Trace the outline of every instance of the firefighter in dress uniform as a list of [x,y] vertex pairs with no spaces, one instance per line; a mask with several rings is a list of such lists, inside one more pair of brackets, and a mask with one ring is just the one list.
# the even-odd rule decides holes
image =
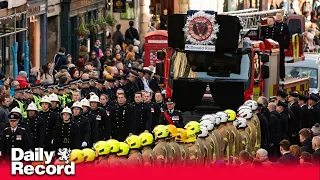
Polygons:
[[252,147],[249,148],[247,148],[252,150],[253,151],[249,152],[251,155],[255,155],[256,150],[255,152],[256,136],[256,128],[251,119],[252,119],[253,115],[252,108],[248,106],[243,105],[239,107],[237,111],[237,116],[243,118],[245,118],[247,121],[247,128],[245,129],[248,133],[250,136],[251,143],[250,143]]
[[251,107],[251,109],[253,113],[252,119],[251,120],[255,126],[256,128],[256,141],[254,145],[255,147],[255,153],[259,148],[260,150],[261,142],[261,130],[260,121],[258,117],[256,112],[258,108],[258,104],[257,102],[252,100],[249,100],[245,102],[244,105]]
[[39,116],[38,111],[36,104],[32,102],[32,103],[29,104],[26,110],[27,112],[27,118],[23,119],[21,122],[21,126],[24,127],[30,131],[30,138],[32,141],[33,148],[39,148],[39,147],[43,148],[45,139],[45,123],[44,119]]
[[181,128],[177,128],[177,136],[175,137],[175,141],[179,144],[181,153],[182,158],[181,156],[181,158],[183,163],[182,166],[184,167],[188,166],[190,157],[190,153],[188,148],[185,143],[187,138],[187,133],[185,129]]
[[158,126],[159,120],[159,116],[160,118],[161,111],[157,103],[151,101],[152,99],[152,94],[154,94],[150,92],[146,92],[145,95],[145,99],[144,103],[147,104],[149,104],[151,108],[152,118],[152,124],[151,129],[153,129],[157,124]]
[[254,146],[251,145],[251,141],[249,133],[245,130],[247,127],[247,120],[244,118],[239,117],[235,122],[234,120],[234,125],[238,130],[241,136],[241,144],[240,142],[241,147],[240,149],[241,151],[244,150],[248,152],[252,152],[254,150],[250,149]]
[[86,117],[88,120],[90,124],[90,131],[91,129],[90,135],[90,139],[88,147],[92,147],[94,146],[92,145],[98,141],[98,128],[97,123],[96,116],[90,113],[90,102],[86,99],[85,98],[81,100],[82,110],[82,115]]
[[264,41],[266,39],[274,39],[275,32],[274,21],[274,17],[271,16],[267,18],[267,24],[266,26],[262,26],[261,29],[262,40]]
[[112,78],[108,78],[107,80],[106,78],[107,84],[106,91],[109,97],[109,101],[112,102],[116,100],[116,92],[117,88],[116,90],[114,83],[115,85],[115,81],[118,79]]
[[157,157],[154,151],[153,151],[151,146],[153,146],[154,142],[154,138],[152,134],[147,132],[144,132],[139,135],[139,136],[141,139],[142,143],[141,145],[142,149],[141,151],[143,159],[144,165],[142,166],[147,167],[154,167],[158,165],[157,162]]
[[289,119],[289,115],[285,112],[285,108],[289,107],[287,103],[282,101],[278,101],[276,110],[281,116],[281,123],[282,135],[282,139],[287,139],[288,141],[289,133],[288,129]]
[[140,154],[140,150],[142,143],[141,138],[139,136],[135,135],[129,135],[125,141],[129,146],[130,148],[128,159],[128,161],[127,162],[129,167],[143,167],[144,163],[143,161],[143,157],[141,153]]
[[316,123],[320,123],[320,110],[317,106],[317,103],[320,99],[316,94],[310,94],[309,101],[308,99],[309,110],[309,114],[308,118],[309,122],[309,128],[312,128]]
[[107,167],[108,165],[108,156],[110,152],[111,148],[109,144],[105,141],[98,141],[98,142],[94,144],[93,148],[95,152],[97,155],[96,162],[95,160],[95,165],[101,167]]
[[223,149],[223,154],[224,154],[223,158],[225,162],[228,162],[229,158],[230,154],[231,156],[230,148],[231,147],[229,147],[231,143],[230,144],[231,138],[230,140],[231,133],[228,127],[227,126],[228,114],[224,112],[220,111],[222,112],[218,112],[215,114],[219,117],[220,121],[219,125],[218,125],[217,129],[220,133],[222,135],[223,141],[223,145],[222,143]]
[[99,105],[100,101],[98,96],[96,95],[92,95],[89,100],[91,109],[90,113],[95,115],[96,117],[97,124],[98,128],[98,140],[106,140],[110,139],[111,133],[111,127],[110,120],[106,112],[106,111],[99,107]]
[[161,92],[156,92],[155,95],[155,103],[159,106],[161,113],[165,111],[167,109],[166,105],[163,100],[163,96],[162,96]]
[[219,141],[213,133],[215,122],[215,117],[212,115],[205,115],[201,118],[200,122],[200,126],[206,127],[208,129],[208,133],[209,133],[205,140],[208,142],[211,147],[212,151],[212,159],[213,163],[220,159],[221,157],[220,153],[221,151],[221,145],[222,141]]
[[299,96],[298,103],[301,108],[301,117],[304,117],[302,118],[301,119],[301,124],[302,128],[309,128],[309,123],[308,118],[309,114],[308,103],[309,97],[305,95],[301,94],[299,94]]
[[129,100],[131,101],[129,102],[134,102],[134,97],[136,92],[139,91],[139,87],[138,86],[135,82],[136,78],[136,76],[139,76],[139,74],[134,71],[130,70],[127,76],[127,81],[126,88],[128,91],[126,95],[127,95]]
[[161,114],[159,120],[159,124],[165,125],[172,124],[176,126],[178,128],[182,128],[184,127],[184,123],[181,111],[177,110],[174,109],[175,105],[175,103],[173,99],[171,98],[167,98],[166,100],[167,110],[166,110],[162,113]]
[[52,93],[49,97],[51,104],[50,110],[55,113],[58,114],[60,114],[62,110],[61,106],[60,108],[60,103],[59,99],[57,95],[53,93],[53,95]]
[[2,155],[3,156],[5,160],[10,159],[11,152],[11,148],[20,148],[24,150],[25,151],[27,151],[31,149],[30,144],[31,146],[31,141],[25,129],[26,128],[20,127],[18,125],[19,121],[22,119],[22,115],[20,109],[16,107],[11,110],[12,111],[8,114],[8,118],[10,126],[10,127],[5,128],[2,135],[0,143],[0,155]]
[[[203,142],[197,139],[195,142],[195,143],[198,148],[198,165],[203,166],[205,165],[206,151],[205,146]],[[194,131],[197,136],[201,133],[200,124],[199,122],[195,121],[189,121],[184,128],[187,130],[189,130]]]
[[132,133],[132,119],[134,111],[132,106],[130,104],[126,103],[126,98],[124,94],[118,94],[117,99],[117,104],[113,107],[111,108],[109,118],[110,118],[111,126],[111,135],[113,139],[117,139],[119,141],[124,141],[129,134]]
[[62,110],[61,115],[63,122],[58,124],[56,127],[54,137],[53,143],[54,145],[54,150],[58,150],[60,148],[79,149],[81,145],[80,132],[80,130],[79,125],[72,121],[72,112],[70,108],[67,107]]
[[88,147],[90,140],[91,130],[89,121],[87,117],[83,115],[82,114],[82,105],[78,100],[76,103],[75,101],[71,109],[72,111],[73,117],[73,121],[78,124],[78,125],[80,129],[80,136],[81,134],[80,141],[82,142],[81,147],[83,148]]
[[145,104],[142,100],[142,93],[138,91],[138,92],[135,93],[135,101],[133,105],[134,107],[134,115],[132,119],[133,123],[132,127],[132,132],[135,134],[139,134],[145,131],[146,130],[151,131],[152,123],[152,115],[151,108],[149,104]]
[[172,151],[172,150],[166,141],[166,137],[167,139],[169,135],[169,130],[167,126],[163,125],[159,125],[155,127],[153,131],[155,138],[155,142],[156,140],[155,146],[153,149],[156,155],[157,161],[160,167],[172,167],[173,158]]
[[168,125],[167,126],[169,131],[169,135],[167,141],[172,150],[172,154],[174,159],[173,162],[173,166],[176,167],[181,167],[182,163],[182,158],[181,151],[179,146],[175,140],[175,138],[177,135],[177,129],[175,125],[170,124]]
[[39,112],[39,117],[43,119],[45,122],[45,139],[44,146],[45,150],[52,150],[52,144],[55,128],[57,124],[58,123],[59,123],[58,115],[50,110],[51,101],[50,100],[48,96],[45,96],[41,99],[40,104],[42,108],[42,111]]
[[290,39],[290,34],[289,29],[287,25],[283,20],[283,14],[281,13],[276,13],[276,21],[274,24],[274,40],[278,42],[280,47],[280,77],[284,82],[285,74],[285,49],[286,51],[289,47]]
[[205,158],[204,156],[205,163],[204,167],[211,167],[213,163],[213,149],[210,142],[206,140],[209,136],[209,132],[207,128],[204,126],[200,126],[201,131],[199,132],[197,140],[199,141],[203,144],[205,152]]
[[293,117],[291,117],[291,124],[290,122],[289,127],[291,130],[291,141],[289,141],[293,144],[298,144],[299,142],[299,138],[298,133],[299,135],[299,130],[303,128],[301,128],[301,123],[302,115],[301,117],[302,111],[302,109],[298,103],[299,94],[296,92],[290,92],[289,95],[288,99],[289,103],[289,108],[293,115]]
[[225,111],[228,115],[227,127],[228,127],[231,133],[231,134],[233,141],[231,146],[228,147],[230,147],[230,151],[233,158],[237,159],[240,157],[238,157],[241,150],[240,149],[241,136],[236,128],[233,124],[233,120],[234,122],[236,119],[236,112],[232,110],[228,109],[229,110],[225,110]]

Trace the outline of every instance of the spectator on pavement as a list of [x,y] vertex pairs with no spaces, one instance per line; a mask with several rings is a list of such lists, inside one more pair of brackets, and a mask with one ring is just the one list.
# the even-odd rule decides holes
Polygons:
[[51,63],[46,64],[48,65],[43,65],[42,68],[42,76],[41,80],[43,80],[44,82],[44,80],[48,81],[49,84],[55,83],[54,82],[53,69],[54,71],[53,64]]
[[297,145],[291,145],[289,149],[291,154],[292,155],[299,158],[300,157],[302,153],[301,148]]
[[88,62],[90,57],[89,58],[88,49],[86,46],[82,45],[79,50],[78,56],[78,60],[77,65],[78,63],[78,67],[80,70],[84,70],[83,69],[85,65],[85,63],[87,63]]
[[40,73],[38,68],[35,67],[30,70],[29,83],[33,85],[34,84],[40,84]]
[[313,136],[312,145],[314,151],[315,151],[312,156],[313,160],[313,164],[318,165],[320,165],[320,136],[315,136],[314,138]]
[[8,122],[9,123],[8,119],[9,109],[8,109],[10,105],[11,101],[10,103],[10,96],[6,95],[8,96],[1,96],[0,99],[0,138],[2,135],[2,133],[5,127],[7,127]]
[[124,38],[122,33],[121,30],[122,27],[121,24],[117,24],[119,25],[116,25],[116,30],[113,34],[112,38],[113,42],[113,46],[116,47],[114,46],[119,45],[121,47],[124,41]]
[[299,158],[294,156],[290,153],[290,142],[287,140],[282,140],[279,145],[280,145],[280,151],[282,155],[283,156],[279,158],[278,161],[280,163],[283,165],[287,166],[298,165],[299,163]]
[[99,60],[103,55],[103,52],[100,46],[101,46],[101,43],[99,39],[98,38],[95,42],[93,49],[92,47],[92,52],[93,50],[96,54],[96,56]]
[[61,66],[66,65],[67,61],[67,58],[65,54],[66,53],[66,49],[63,47],[62,46],[59,50],[59,51],[55,56],[54,61],[55,65],[54,69],[57,71],[59,71],[61,67]]
[[130,21],[129,24],[130,27],[126,30],[125,35],[125,40],[128,45],[131,45],[129,44],[133,45],[134,43],[134,39],[137,40],[139,40],[139,34],[136,28],[134,28],[134,22],[132,21]]
[[272,163],[270,160],[269,162],[268,153],[265,149],[259,149],[258,151],[257,149],[256,156],[256,160],[260,161],[263,165],[264,166],[268,166],[272,165]]
[[90,54],[90,57],[89,62],[92,62],[93,66],[95,70],[96,71],[100,72],[101,66],[100,60],[98,59],[96,51],[92,51]]
[[313,136],[319,136],[320,134],[320,124],[318,123],[316,123],[311,129],[311,130],[313,134]]
[[240,167],[251,167],[251,165],[250,154],[246,151],[244,150],[239,153]]
[[312,155],[310,153],[306,152],[302,152],[301,156],[300,157],[300,165],[303,167],[309,167],[313,166],[312,161]]
[[300,130],[299,133],[300,142],[302,143],[301,151],[304,152],[309,152],[307,153],[313,154],[314,150],[312,148],[312,144],[311,140],[312,136],[311,131],[312,130],[304,128]]
[[29,86],[27,73],[24,71],[20,71],[18,77],[17,76],[16,81],[20,82],[19,83],[20,88],[25,88]]

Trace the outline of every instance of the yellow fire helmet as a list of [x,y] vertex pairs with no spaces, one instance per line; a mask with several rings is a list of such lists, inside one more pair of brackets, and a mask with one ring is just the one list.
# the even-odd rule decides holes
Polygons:
[[74,162],[77,164],[84,162],[84,154],[82,150],[78,149],[73,149],[71,152],[70,156],[69,161]]
[[185,129],[181,128],[177,128],[177,136],[175,138],[176,142],[180,142],[184,143],[186,141],[187,137],[187,133]]
[[120,149],[120,145],[119,141],[118,141],[114,139],[111,139],[106,141],[107,143],[110,147],[110,153],[118,153]]
[[89,148],[86,148],[82,150],[82,151],[84,155],[84,162],[91,162],[95,160],[95,155],[96,155],[94,151],[95,150],[93,150]]
[[200,133],[200,123],[196,121],[192,121],[188,122],[185,126],[185,129],[188,130],[194,131],[196,135],[197,134]]
[[169,130],[167,126],[163,125],[157,125],[154,129],[153,131],[155,136],[155,139],[160,139],[167,138],[169,135]]
[[172,137],[176,137],[177,135],[177,129],[175,125],[170,124],[168,125],[167,125],[169,132],[169,136]]
[[190,130],[187,129],[186,131],[187,137],[185,142],[188,143],[193,143],[197,140],[197,136],[195,132],[196,131]]
[[93,147],[97,155],[101,156],[106,155],[108,155],[110,152],[110,145],[105,141],[100,141],[96,143],[95,143]]
[[228,114],[228,121],[234,121],[236,118],[236,112],[230,109],[226,109],[228,110],[223,111]]
[[130,148],[130,147],[127,143],[123,142],[119,142],[120,148],[119,152],[116,154],[119,156],[125,156],[129,154]]
[[128,138],[124,141],[129,145],[130,149],[140,149],[141,145],[142,145],[142,141],[140,137],[136,135],[132,135],[128,137],[126,137]]
[[152,145],[154,140],[154,138],[152,134],[147,132],[144,132],[139,135],[139,136],[141,139],[142,143],[142,147]]

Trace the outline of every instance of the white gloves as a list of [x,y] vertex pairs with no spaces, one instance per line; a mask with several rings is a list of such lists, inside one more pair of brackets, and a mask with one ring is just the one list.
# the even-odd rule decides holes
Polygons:
[[2,156],[1,150],[0,152],[0,156]]
[[82,147],[87,147],[87,142],[82,142]]
[[52,139],[51,144],[53,144],[54,140],[53,141]]

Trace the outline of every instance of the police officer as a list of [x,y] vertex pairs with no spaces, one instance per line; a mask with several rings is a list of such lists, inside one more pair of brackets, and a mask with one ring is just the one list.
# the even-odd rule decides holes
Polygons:
[[299,104],[298,103],[299,94],[296,92],[290,92],[289,95],[288,100],[289,104],[289,108],[293,115],[293,117],[291,117],[291,120],[289,124],[289,128],[291,129],[291,140],[290,142],[294,144],[298,144],[299,142],[299,137],[298,135],[301,128],[301,116],[302,110]]
[[151,108],[152,118],[152,124],[151,129],[153,129],[157,124],[158,126],[159,120],[159,116],[160,118],[161,111],[157,103],[151,101],[152,99],[152,97],[153,93],[149,92],[147,92],[146,91],[144,99],[145,98],[144,102],[145,104],[149,104]]
[[23,119],[21,122],[21,126],[24,127],[30,131],[30,138],[32,141],[34,149],[35,148],[42,147],[44,146],[45,136],[45,120],[38,116],[38,110],[36,104],[33,103],[33,102],[29,104],[26,110],[27,112],[27,118]]
[[135,83],[137,84],[139,91],[140,91],[144,90],[144,86],[142,78],[144,77],[144,71],[143,69],[139,69],[134,67],[131,69],[135,71],[139,74],[136,78]]
[[80,90],[74,90],[72,96],[72,98],[71,102],[67,103],[66,106],[70,108],[71,108],[74,103],[74,102],[81,101],[81,94]]
[[285,58],[285,53],[284,55],[285,50],[289,48],[290,37],[290,33],[287,25],[284,21],[283,23],[283,14],[281,13],[276,13],[276,21],[274,24],[274,40],[278,42],[280,47],[280,77],[283,81],[285,77],[285,68],[284,64]]
[[73,92],[73,91],[78,89],[79,79],[73,79],[69,81],[70,86],[70,90],[72,94]]
[[157,162],[157,158],[155,153],[152,149],[151,147],[154,143],[154,139],[152,134],[147,132],[144,132],[139,135],[139,136],[141,139],[142,143],[141,145],[142,149],[141,151],[143,159],[144,167],[154,167],[158,165]]
[[213,164],[213,149],[210,142],[206,140],[209,136],[209,132],[207,128],[204,126],[200,126],[201,131],[198,135],[198,139],[197,140],[201,142],[204,148],[205,152],[204,154],[205,154],[204,158],[205,162],[204,166],[207,167],[211,167]]
[[229,146],[232,157],[238,159],[238,156],[240,152],[240,147],[241,137],[238,131],[234,125],[233,126],[233,121],[237,120],[236,119],[236,112],[232,110],[228,109],[229,110],[225,110],[225,111],[228,115],[227,127],[228,127],[231,133],[230,136],[231,141],[231,145]]
[[107,92],[103,87],[103,86],[105,82],[106,81],[102,79],[98,79],[96,84],[97,88],[97,96],[99,97],[103,94],[107,94]]
[[131,167],[142,167],[143,165],[143,158],[141,152],[140,154],[140,150],[142,143],[141,138],[139,136],[135,135],[131,135],[124,141],[129,145],[130,149],[130,150],[128,158],[128,166]]
[[41,99],[40,104],[42,108],[42,109],[39,113],[39,117],[41,117],[45,122],[45,133],[46,131],[45,137],[44,148],[47,150],[52,150],[52,142],[54,134],[54,130],[58,122],[58,115],[50,110],[51,101],[50,101],[49,97],[45,96]]
[[19,127],[18,124],[19,122],[22,118],[21,111],[16,107],[11,110],[12,111],[8,114],[9,124],[10,122],[10,127],[5,128],[2,135],[0,143],[0,150],[1,154],[6,158],[4,159],[10,159],[11,152],[11,148],[20,148],[26,151],[30,149],[31,141],[25,129],[26,128]]
[[90,128],[91,130],[90,135],[90,139],[88,147],[93,147],[93,143],[96,143],[98,140],[98,130],[96,116],[90,113],[90,102],[86,99],[82,99],[81,102],[83,113],[82,111],[83,116],[85,116],[88,120],[90,124]]
[[320,99],[316,94],[310,94],[309,101],[308,100],[309,110],[309,114],[308,118],[309,122],[309,128],[313,127],[316,123],[320,123],[320,110],[317,106],[317,103]]
[[64,93],[63,98],[64,96],[65,102],[66,104],[71,103],[72,99],[73,90],[71,93],[70,86],[69,84],[66,84],[62,87],[64,87]]
[[167,125],[169,131],[169,135],[167,141],[169,145],[172,150],[172,154],[174,159],[173,161],[173,165],[174,167],[178,167],[182,165],[182,157],[180,148],[178,144],[176,143],[175,138],[177,135],[177,129],[174,125],[168,124],[170,125]]
[[156,143],[155,148],[154,146],[153,150],[155,153],[160,167],[172,167],[172,165],[174,158],[172,152],[172,150],[166,141],[169,135],[169,131],[167,126],[163,125],[158,125],[154,128],[153,132],[155,137]]
[[301,94],[299,94],[299,96],[298,103],[301,108],[301,116],[302,118],[303,116],[303,120],[301,117],[301,123],[302,128],[307,128],[309,127],[309,123],[308,119],[309,113],[308,103],[309,97],[305,95]]
[[80,140],[81,136],[80,135],[80,130],[79,125],[72,121],[72,113],[70,108],[66,107],[61,113],[61,116],[63,120],[63,122],[58,124],[55,130],[54,139],[53,144],[54,142],[54,150],[58,150],[60,148],[79,149],[81,141]]
[[81,137],[80,136],[81,143],[82,141],[81,147],[84,148],[88,146],[90,141],[90,135],[91,131],[90,124],[88,118],[81,114],[82,112],[82,105],[78,100],[76,103],[75,101],[71,109],[72,111],[73,117],[73,121],[79,125]]
[[53,95],[52,93],[49,97],[51,104],[50,110],[55,113],[58,114],[60,114],[62,110],[61,106],[60,108],[60,103],[59,99],[57,95],[53,93]]
[[81,83],[82,83],[81,88],[81,96],[82,98],[86,98],[88,99],[90,98],[90,94],[89,83],[90,80],[86,79],[87,80],[82,80]]
[[168,124],[172,124],[176,126],[178,128],[182,128],[184,127],[184,123],[181,111],[173,109],[175,108],[175,103],[173,99],[171,98],[167,98],[166,100],[167,110],[164,111],[161,115],[159,119],[159,124],[167,125]]
[[182,166],[185,167],[189,164],[190,154],[189,150],[185,143],[187,138],[187,132],[182,128],[177,128],[177,136],[175,137],[175,141],[179,144],[181,153],[182,158],[181,156],[181,158],[183,163]]
[[111,135],[113,139],[116,139],[120,141],[124,141],[129,134],[132,133],[132,129],[133,121],[132,117],[134,116],[134,110],[132,105],[126,103],[126,98],[124,94],[118,94],[117,99],[117,104],[113,107],[110,110],[110,114],[109,116],[111,124]]
[[98,96],[96,95],[92,95],[89,100],[91,109],[90,113],[94,115],[95,115],[96,121],[97,121],[98,133],[98,140],[106,140],[110,139],[111,133],[111,126],[109,117],[107,115],[106,111],[99,107],[99,105],[100,101]]
[[24,109],[26,109],[31,102],[33,102],[33,100],[32,91],[30,89],[26,89],[24,95],[23,101],[24,105]]
[[91,78],[89,82],[89,91],[94,93],[97,94],[97,90],[96,85],[98,79],[94,78]]
[[111,101],[111,102],[116,100],[116,90],[118,89],[116,89],[114,84],[117,79],[113,78],[106,79],[107,82],[106,91],[109,97],[109,101]]
[[150,105],[148,104],[143,103],[142,98],[142,93],[138,91],[138,92],[135,93],[135,100],[133,104],[134,108],[134,116],[132,117],[133,125],[131,128],[132,128],[132,132],[135,134],[139,134],[145,131],[146,130],[151,131],[152,123],[152,114]]
[[14,107],[18,107],[22,113],[23,117],[26,117],[26,114],[24,106],[23,97],[24,92],[25,94],[26,88],[18,88],[20,89],[15,89],[14,97],[9,109],[13,109]]
[[136,80],[136,76],[139,76],[139,74],[134,71],[130,70],[128,74],[126,88],[128,91],[126,95],[127,95],[129,100],[131,101],[129,102],[134,102],[134,97],[136,92],[139,91],[139,87],[138,86],[135,82]]

